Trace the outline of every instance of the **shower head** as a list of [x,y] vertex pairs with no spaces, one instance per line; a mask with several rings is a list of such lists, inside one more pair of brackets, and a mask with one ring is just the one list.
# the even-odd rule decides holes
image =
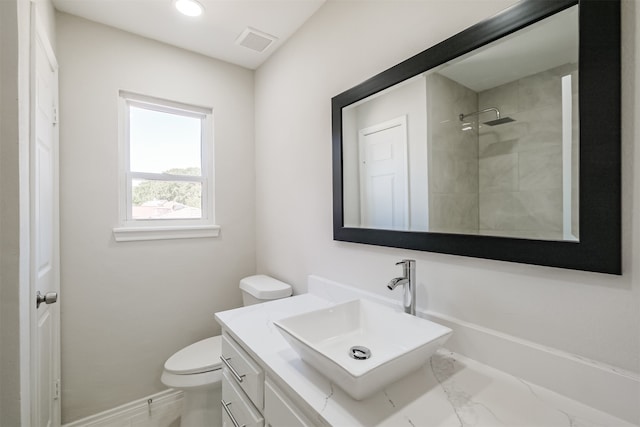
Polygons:
[[501,124],[512,122],[516,121],[510,117],[503,117],[505,118],[500,118],[493,120],[485,122],[482,123],[489,126],[503,125]]
[[464,119],[470,116],[474,116],[493,111],[496,115],[496,119],[488,121],[482,123],[491,126],[501,125],[503,124],[515,121],[515,120],[509,117],[505,117],[501,118],[500,113],[498,109],[494,107],[490,108],[487,108],[483,110],[478,111],[467,114],[459,114],[460,121],[464,122]]

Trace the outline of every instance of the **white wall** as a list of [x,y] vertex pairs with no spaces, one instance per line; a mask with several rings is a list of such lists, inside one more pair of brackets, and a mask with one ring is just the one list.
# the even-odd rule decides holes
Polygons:
[[[409,185],[409,230],[427,231],[429,227],[428,215],[427,166],[427,124],[425,118],[427,114],[426,86],[424,75],[417,78],[382,95],[373,97],[368,101],[354,107],[355,113],[355,132],[343,133],[343,146],[353,146],[344,150],[342,160],[343,164],[345,181],[356,179],[356,184],[347,182],[344,188],[355,187],[356,191],[345,192],[344,197],[345,225],[350,226],[360,227],[360,192],[359,188],[360,172],[359,131],[402,116],[406,116],[407,124],[407,142]],[[349,119],[346,114],[343,118],[343,129],[354,124],[345,124]],[[350,216],[346,214],[350,211],[357,211],[357,217]],[[349,169],[356,170],[351,173]]]
[[[253,72],[245,69],[64,14],[57,14],[60,73],[61,251],[61,298],[63,422],[69,422],[163,390],[160,380],[163,364],[173,353],[186,345],[221,332],[213,317],[214,312],[241,306],[238,279],[255,272],[255,184],[253,110]],[[118,225],[118,179],[117,101],[119,89],[187,103],[212,107],[214,111],[215,139],[216,221],[222,227],[220,238],[118,243],[113,240],[112,228]]]
[[640,302],[640,207],[638,203],[640,184],[640,159],[638,117],[640,109],[640,71],[635,64],[640,60],[640,39],[637,26],[640,19],[640,6],[629,0],[623,0],[623,118],[623,229],[624,273],[621,277],[560,269],[332,241],[331,104],[332,97],[501,9],[513,1],[472,1],[456,0],[444,2],[353,2],[329,1],[272,57],[256,73],[257,255],[258,272],[271,274],[294,284],[298,292],[305,289],[305,276],[312,273],[374,292],[400,298],[402,293],[389,294],[385,282],[401,272],[393,263],[404,257],[417,258],[418,304],[436,312],[635,372],[639,372]]

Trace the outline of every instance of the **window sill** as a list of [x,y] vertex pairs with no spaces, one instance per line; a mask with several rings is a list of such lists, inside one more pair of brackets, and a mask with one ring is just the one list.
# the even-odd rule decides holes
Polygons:
[[191,238],[209,238],[219,236],[221,226],[217,225],[198,225],[196,226],[166,226],[144,227],[120,227],[112,229],[116,243],[117,242],[141,241],[150,240],[188,239]]

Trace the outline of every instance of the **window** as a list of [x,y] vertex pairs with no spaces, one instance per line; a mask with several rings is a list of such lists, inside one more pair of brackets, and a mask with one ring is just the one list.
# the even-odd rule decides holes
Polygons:
[[166,239],[173,238],[210,237],[218,235],[219,227],[214,224],[213,193],[213,122],[211,109],[187,105],[121,91],[119,100],[120,124],[120,226],[114,229],[114,235],[117,241]]

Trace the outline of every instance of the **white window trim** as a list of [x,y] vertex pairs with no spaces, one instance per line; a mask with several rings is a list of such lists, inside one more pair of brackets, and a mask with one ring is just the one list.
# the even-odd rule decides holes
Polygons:
[[[119,172],[118,176],[119,198],[119,226],[112,229],[116,242],[193,238],[218,237],[221,227],[215,224],[214,166],[213,109],[180,103],[124,91],[120,91],[118,100],[119,120]],[[202,118],[201,164],[202,176],[188,178],[179,176],[131,172],[129,166],[129,106],[136,106],[158,111]],[[158,179],[159,177],[171,181],[186,181],[200,182],[202,186],[202,219],[141,220],[135,220],[130,217],[132,198],[130,181],[135,178]]]
[[216,237],[219,235],[221,227],[217,225],[205,226],[184,226],[148,227],[117,227],[113,229],[115,240],[118,242],[141,241],[146,240],[161,240],[176,239],[193,238]]

